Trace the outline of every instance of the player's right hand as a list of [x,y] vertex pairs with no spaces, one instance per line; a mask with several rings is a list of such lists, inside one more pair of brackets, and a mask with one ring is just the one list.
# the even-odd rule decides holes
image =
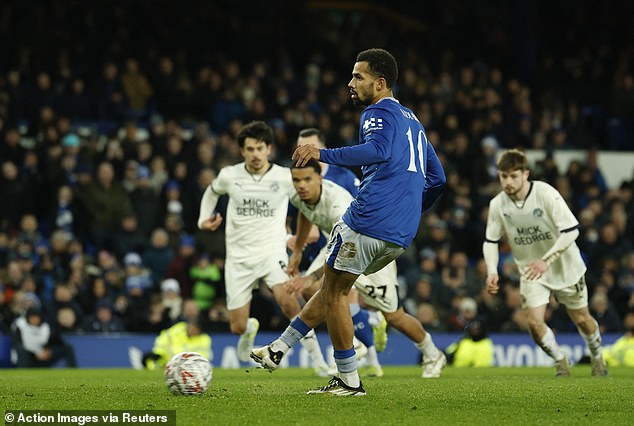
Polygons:
[[292,160],[296,162],[298,167],[302,167],[311,159],[320,160],[320,149],[309,144],[298,146],[292,155]]
[[499,286],[498,284],[499,280],[499,276],[496,274],[491,274],[493,275],[488,275],[486,279],[486,288],[488,293],[493,295],[497,294],[499,290]]
[[210,218],[202,222],[200,229],[204,230],[213,231],[214,231],[219,228],[219,227],[222,222],[223,218],[221,214],[217,213]]

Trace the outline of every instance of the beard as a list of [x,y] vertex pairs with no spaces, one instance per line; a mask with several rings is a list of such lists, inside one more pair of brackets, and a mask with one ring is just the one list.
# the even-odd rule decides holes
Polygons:
[[505,188],[504,190],[507,194],[508,195],[512,197],[516,197],[518,193],[522,190],[524,185],[523,184],[523,183],[518,186],[520,187],[514,188],[510,188],[512,189],[508,190]]
[[358,107],[365,107],[370,106],[371,102],[368,98],[368,100],[364,100],[360,97],[359,93],[355,91],[356,92],[351,92],[351,96],[353,93],[355,96],[352,100],[353,106]]

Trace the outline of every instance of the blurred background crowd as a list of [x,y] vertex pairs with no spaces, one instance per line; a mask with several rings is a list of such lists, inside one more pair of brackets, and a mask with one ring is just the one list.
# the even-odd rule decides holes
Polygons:
[[[403,305],[431,331],[463,331],[465,322],[477,315],[495,332],[526,330],[521,314],[517,272],[507,246],[501,246],[502,293],[495,298],[483,291],[486,269],[480,256],[489,199],[499,191],[494,160],[500,149],[513,147],[541,150],[547,155],[533,167],[532,177],[552,183],[564,196],[582,225],[578,243],[587,262],[591,310],[604,332],[622,331],[625,313],[634,307],[634,167],[624,171],[621,185],[609,188],[597,163],[598,150],[634,151],[634,49],[631,44],[633,4],[561,1],[423,2],[256,2],[30,1],[6,0],[0,6],[0,196],[0,324],[4,332],[27,308],[39,308],[61,332],[158,332],[178,320],[203,313],[207,332],[227,330],[223,275],[224,233],[200,233],[195,227],[200,196],[223,166],[242,161],[235,136],[243,123],[263,119],[276,130],[275,162],[288,165],[298,131],[315,126],[325,133],[330,148],[357,143],[359,110],[352,107],[346,85],[358,50],[384,46],[398,58],[400,73],[395,96],[418,114],[447,171],[448,188],[432,213],[424,217],[417,239],[398,263]],[[260,291],[253,304],[264,330],[286,326],[267,291]],[[575,329],[554,299],[547,312],[549,325],[559,333]],[[560,169],[552,154],[567,149],[586,149],[586,158]]]

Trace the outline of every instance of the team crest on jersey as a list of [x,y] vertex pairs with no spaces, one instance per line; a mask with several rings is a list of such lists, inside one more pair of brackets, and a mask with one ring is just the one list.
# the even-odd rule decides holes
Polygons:
[[537,208],[533,210],[533,214],[535,217],[539,217],[543,216],[543,210],[539,208]]
[[368,133],[374,130],[379,130],[383,129],[383,122],[382,118],[377,118],[371,117],[373,118],[367,119],[365,120],[363,126],[364,133]]
[[273,182],[269,187],[271,191],[276,192],[279,190],[279,186],[277,182]]

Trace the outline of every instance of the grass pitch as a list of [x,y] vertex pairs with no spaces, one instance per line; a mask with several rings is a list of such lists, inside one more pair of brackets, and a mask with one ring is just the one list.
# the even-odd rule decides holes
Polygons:
[[472,424],[481,425],[553,424],[634,425],[634,368],[611,368],[608,378],[592,378],[589,366],[574,366],[571,378],[555,378],[553,368],[496,368],[466,369],[446,368],[441,379],[420,379],[420,367],[384,367],[385,376],[381,378],[367,378],[363,380],[368,395],[364,397],[339,397],[327,395],[304,395],[307,389],[325,385],[327,380],[313,375],[312,370],[294,368],[269,373],[261,369],[214,370],[211,388],[201,397],[173,397],[166,388],[161,371],[142,371],[111,369],[0,370],[0,409],[5,410],[175,410],[178,425],[413,425],[431,424],[436,425]]

